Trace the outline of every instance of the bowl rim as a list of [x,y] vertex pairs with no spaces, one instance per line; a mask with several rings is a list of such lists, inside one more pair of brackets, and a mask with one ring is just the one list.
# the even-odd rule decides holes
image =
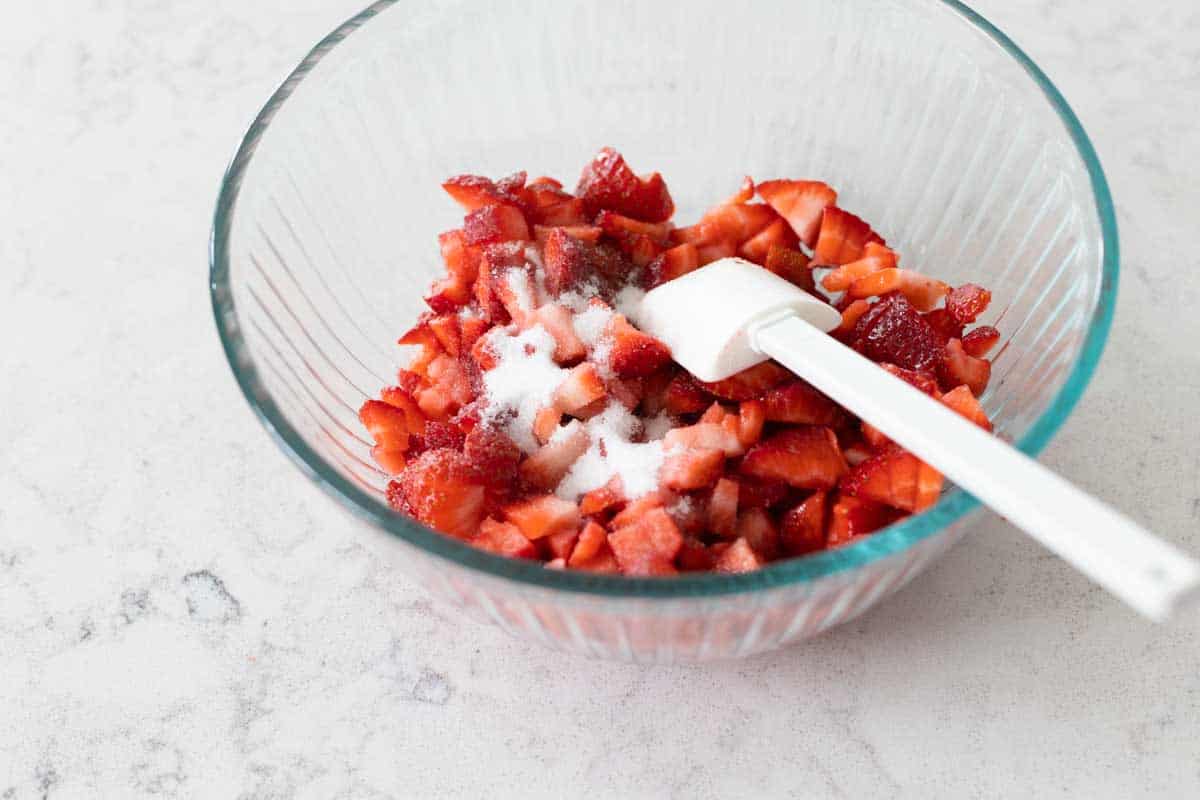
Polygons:
[[[320,40],[275,90],[249,126],[224,174],[218,197],[209,244],[209,286],[218,334],[232,371],[249,405],[278,445],[307,476],[352,513],[417,548],[465,568],[540,589],[621,598],[689,598],[748,593],[807,582],[865,566],[911,548],[979,507],[977,499],[957,487],[945,493],[934,507],[848,546],[796,559],[773,562],[756,571],[742,574],[695,573],[666,578],[633,578],[545,568],[540,562],[507,558],[483,551],[426,527],[386,507],[327,463],[289,422],[264,386],[243,338],[231,290],[229,238],[241,182],[260,141],[278,111],[310,71],[336,46],[398,0],[377,0]],[[1012,39],[960,0],[933,0],[975,27],[1003,49],[1023,68],[1060,118],[1086,167],[1101,228],[1103,261],[1098,297],[1077,361],[1060,390],[1016,446],[1032,458],[1037,456],[1068,417],[1090,380],[1104,348],[1114,313],[1119,271],[1118,234],[1112,198],[1099,158],[1078,118],[1054,83]]]

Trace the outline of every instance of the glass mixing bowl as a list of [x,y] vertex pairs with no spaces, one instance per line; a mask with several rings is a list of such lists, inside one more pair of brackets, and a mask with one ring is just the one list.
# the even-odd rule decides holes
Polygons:
[[1102,351],[1114,304],[1118,269],[1117,235],[1110,193],[1089,139],[1056,87],[1011,40],[963,4],[946,0],[764,0],[732,10],[728,2],[610,4],[543,1],[519,5],[484,2],[395,3],[377,2],[322,40],[269,99],[242,141],[221,187],[212,238],[211,289],[218,331],[237,380],[263,424],[306,475],[373,529],[379,552],[439,596],[517,635],[577,653],[628,660],[668,662],[743,656],[797,641],[852,618],[903,585],[963,536],[979,504],[961,490],[949,489],[935,507],[851,546],[737,575],[697,574],[668,579],[636,579],[556,570],[475,550],[390,511],[355,409],[393,379],[402,355],[392,342],[421,311],[423,289],[442,269],[435,236],[458,223],[461,213],[438,186],[452,174],[550,174],[569,184],[600,146],[615,146],[637,169],[664,173],[684,221],[736,188],[742,176],[819,178],[837,187],[844,206],[868,219],[913,265],[952,283],[975,281],[992,289],[994,300],[984,319],[1004,333],[984,405],[1002,434],[1031,456],[1041,450],[1077,402]]

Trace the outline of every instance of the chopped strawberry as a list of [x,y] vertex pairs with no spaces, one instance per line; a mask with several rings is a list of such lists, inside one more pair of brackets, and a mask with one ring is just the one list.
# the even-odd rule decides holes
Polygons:
[[590,446],[590,437],[578,422],[573,422],[522,462],[519,469],[521,477],[530,486],[543,492],[555,488],[574,464]]
[[842,321],[830,334],[841,341],[845,341],[853,336],[859,320],[870,308],[871,304],[866,299],[858,299],[847,305],[842,311]]
[[935,375],[930,372],[905,369],[889,363],[882,363],[880,367],[925,393],[934,397],[938,397],[938,385]]
[[359,410],[359,419],[375,441],[375,445],[372,449],[372,456],[381,467],[390,474],[398,474],[405,468],[406,460],[405,454],[409,448],[409,424],[405,411],[385,402],[377,400],[367,400]]
[[672,415],[699,413],[709,406],[713,398],[693,376],[685,372],[680,372],[671,380],[666,389],[663,400],[665,410]]
[[738,539],[720,553],[716,560],[714,568],[717,572],[733,574],[751,572],[760,568],[763,562],[745,539]]
[[784,513],[781,520],[780,541],[782,551],[789,556],[799,556],[825,548],[826,532],[825,518],[827,493],[823,491],[818,491]]
[[822,279],[822,286],[829,291],[845,291],[858,280],[881,270],[896,268],[898,261],[897,255],[888,248],[875,242],[868,242],[865,247],[863,256],[859,259],[839,266]]
[[761,438],[765,422],[767,418],[764,404],[756,400],[749,400],[740,402],[738,418],[738,437],[741,445],[745,448],[755,444]]
[[945,309],[962,325],[973,323],[986,309],[990,303],[991,297],[990,291],[974,284],[969,283],[957,287],[950,291],[946,298]]
[[737,244],[730,240],[720,240],[712,243],[697,246],[697,255],[699,263],[702,266],[724,258],[731,257],[735,255],[737,251]]
[[828,428],[816,426],[805,426],[786,429],[758,443],[747,452],[739,468],[743,474],[764,480],[782,481],[796,488],[821,489],[833,487],[847,468],[834,433]]
[[606,396],[607,390],[595,364],[591,362],[584,362],[573,368],[554,392],[554,405],[566,414],[578,416],[580,411]]
[[668,451],[659,472],[659,479],[662,485],[672,490],[681,491],[700,489],[713,485],[721,476],[725,455],[720,449],[679,449]]
[[664,509],[658,508],[649,511],[633,523],[616,529],[608,535],[608,542],[624,574],[639,576],[666,575],[677,573],[673,563],[683,543],[683,535]]
[[465,444],[465,435],[461,428],[454,424],[435,420],[425,420],[420,437],[420,447],[421,451],[436,449],[448,449],[461,451]]
[[499,362],[493,343],[490,337],[484,336],[480,336],[472,346],[470,352],[472,358],[480,369],[485,372],[496,367]]
[[755,192],[755,185],[753,179],[749,176],[745,176],[737,191],[723,202],[723,204],[728,204],[747,203],[753,199]]
[[560,426],[563,414],[559,409],[551,405],[540,409],[535,415],[532,432],[536,440],[541,444],[546,444],[557,431]]
[[428,320],[428,327],[438,341],[440,348],[451,356],[457,357],[461,351],[461,339],[459,319],[456,313],[437,315]]
[[538,181],[530,184],[525,191],[528,201],[526,205],[530,221],[537,226],[560,226],[571,227],[585,225],[587,220],[582,200],[544,181]]
[[842,418],[842,413],[837,404],[803,380],[796,379],[767,391],[761,398],[766,420],[785,423],[833,426]]
[[742,455],[744,449],[738,436],[738,431],[736,426],[731,430],[718,423],[701,421],[694,425],[675,428],[667,432],[663,440],[666,449],[713,449],[722,451],[727,458]]
[[608,382],[609,395],[631,411],[635,410],[641,402],[644,392],[644,378],[614,378]]
[[700,386],[709,393],[723,399],[737,401],[753,399],[787,380],[792,375],[787,369],[772,361],[765,361],[723,380],[709,383],[701,382]]
[[613,478],[605,485],[586,493],[580,500],[580,512],[586,516],[592,516],[604,513],[624,503],[625,499],[619,476]]
[[596,522],[589,522],[582,530],[567,563],[570,568],[601,573],[617,573],[621,570],[609,545],[606,530]]
[[739,486],[739,494],[738,499],[739,509],[752,508],[767,508],[777,505],[787,497],[792,490],[787,483],[779,480],[758,480],[744,476],[737,478]]
[[513,269],[524,271],[530,278],[531,286],[533,282],[533,265],[527,263],[525,256],[525,245],[521,242],[507,242],[485,246],[474,286],[474,295],[482,316],[496,325],[509,322],[510,316],[503,299],[512,292],[508,279],[508,272]]
[[769,205],[742,203],[731,204],[727,203],[715,207],[706,212],[698,224],[689,227],[672,231],[672,240],[677,243],[690,242],[699,246],[723,241],[732,243],[736,246],[752,238],[779,218]]
[[814,262],[821,265],[839,266],[855,261],[863,257],[866,244],[873,239],[878,240],[868,224],[858,217],[833,205],[824,209],[820,225],[820,229],[814,251]]
[[471,544],[481,549],[501,555],[518,558],[537,558],[537,551],[532,542],[513,524],[499,521],[489,517],[482,522],[476,535],[470,540]]
[[650,222],[662,222],[668,220],[674,212],[674,205],[661,174],[653,173],[644,180],[633,173],[620,154],[610,148],[603,148],[584,170],[576,188],[576,193],[583,202],[586,212],[591,216],[602,210],[610,210],[635,219]]
[[851,282],[846,295],[851,298],[862,298],[880,296],[893,292],[898,292],[904,295],[918,311],[929,311],[945,296],[949,289],[948,284],[912,271],[898,268],[876,270]]
[[996,328],[989,326],[979,326],[961,337],[963,349],[969,356],[980,358],[986,357],[999,340],[1000,334]]
[[565,562],[570,557],[579,537],[578,531],[568,529],[545,537],[539,541],[552,558],[561,559]]
[[490,329],[490,323],[483,319],[475,316],[459,316],[459,324],[460,346],[462,352],[469,352],[480,337]]
[[975,424],[987,431],[992,431],[993,426],[976,397],[968,386],[961,385],[941,396],[941,402]]
[[490,205],[502,203],[519,204],[519,199],[513,192],[513,181],[503,182],[503,187],[485,177],[470,175],[461,175],[448,179],[442,186],[448,194],[468,212]]
[[660,492],[652,492],[629,502],[610,522],[611,529],[616,529],[631,524],[650,511],[663,506],[663,500]]
[[867,357],[878,362],[889,362],[908,369],[934,371],[941,359],[942,347],[939,338],[928,323],[902,294],[894,293],[885,296],[871,306],[858,322],[853,337],[854,346]]
[[487,426],[481,425],[473,428],[463,439],[462,451],[479,475],[479,482],[489,490],[489,501],[499,502],[507,499],[515,486],[522,454],[517,445],[506,434]]
[[991,364],[987,360],[973,357],[966,353],[960,340],[952,338],[945,346],[942,360],[938,367],[938,374],[943,389],[949,389],[965,384],[977,396],[981,395],[987,387],[990,378]]
[[504,510],[504,514],[508,521],[516,525],[529,540],[537,540],[564,531],[573,531],[577,529],[580,521],[579,509],[575,504],[548,494],[530,498],[508,506]]
[[676,557],[676,565],[680,571],[707,571],[713,568],[715,560],[709,549],[698,539],[692,536],[684,536],[681,547]]
[[944,308],[936,308],[923,315],[926,320],[936,333],[944,344],[953,338],[962,338],[963,332],[963,326]]
[[821,225],[823,212],[834,204],[837,198],[836,192],[826,184],[815,181],[773,180],[757,184],[758,195],[787,221],[799,238],[809,247],[813,247],[816,242]]
[[763,562],[771,561],[777,556],[779,549],[779,532],[768,512],[763,509],[748,509],[737,516],[736,535],[739,539],[747,542]]
[[937,500],[943,484],[942,475],[903,449],[894,446],[881,452],[854,468],[842,482],[842,490],[852,496],[871,500],[910,512],[920,512],[932,506]]
[[444,533],[463,539],[468,539],[474,536],[484,515],[485,489],[478,481],[477,473],[463,454],[447,449],[427,450],[408,464],[397,479],[395,493],[404,508],[419,521]]
[[478,248],[467,246],[463,230],[452,230],[439,235],[438,239],[441,252],[447,271],[447,277],[436,283],[426,301],[436,312],[443,313],[453,311],[469,302],[471,298],[471,290],[477,275],[481,254]]
[[529,228],[521,211],[514,206],[504,205],[486,205],[471,212],[465,217],[463,230],[466,244],[474,246],[507,241],[522,241],[531,239]]
[[644,222],[607,210],[603,210],[597,215],[595,223],[604,233],[619,244],[640,237],[647,237],[655,244],[663,248],[668,247],[671,228],[670,223],[654,223]]
[[404,414],[407,429],[410,434],[422,433],[426,425],[425,419],[414,399],[411,392],[397,386],[384,388],[380,394],[380,399],[385,403],[401,410]]
[[463,362],[448,355],[443,354],[438,356],[429,363],[426,374],[431,386],[419,391],[416,398],[419,407],[426,416],[435,419],[445,419],[474,398],[469,378],[465,370]]
[[698,420],[701,423],[720,423],[726,418],[727,413],[722,405],[718,402],[712,402]]
[[870,500],[839,493],[835,496],[829,514],[830,518],[826,539],[826,546],[832,549],[849,543],[855,539],[869,534],[894,522],[899,516],[897,512],[882,504]]
[[602,230],[598,226],[586,225],[560,226],[552,226],[534,225],[534,237],[540,247],[544,248],[551,231],[560,230],[567,235],[578,240],[590,243],[598,242],[602,234]]
[[721,478],[717,482],[709,498],[708,511],[708,527],[716,536],[731,537],[735,534],[737,522],[739,491],[739,485],[737,481],[729,478]]
[[653,288],[697,269],[700,265],[699,255],[696,246],[690,243],[684,243],[665,250],[650,262],[645,271],[643,283],[646,289]]
[[611,342],[609,364],[615,374],[621,377],[644,377],[656,372],[670,361],[670,352],[666,345],[657,339],[634,328],[622,314],[615,314],[609,322],[604,334]]
[[[741,257],[760,265],[766,265],[772,248],[779,248],[786,251],[797,252],[793,249],[798,245],[798,239],[785,219],[776,219],[750,238],[744,241],[739,248],[738,253]],[[809,274],[806,269],[805,274]]]
[[797,249],[772,244],[768,250],[764,264],[766,269],[810,293],[815,290],[814,278],[809,267],[810,262],[809,258]]
[[609,287],[625,281],[636,267],[618,251],[605,243],[593,244],[573,237],[560,228],[555,228],[547,235],[543,253],[546,290],[554,297],[576,288],[582,283],[592,280]]
[[528,324],[539,324],[549,332],[555,342],[554,360],[560,364],[570,364],[582,359],[586,354],[586,347],[575,331],[571,312],[561,305],[554,303],[548,303],[535,310],[527,319]]

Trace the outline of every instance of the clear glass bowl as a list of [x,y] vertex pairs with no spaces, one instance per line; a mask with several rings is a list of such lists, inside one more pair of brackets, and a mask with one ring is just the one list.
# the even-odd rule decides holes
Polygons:
[[850,547],[771,565],[753,574],[636,579],[553,570],[475,550],[390,511],[355,413],[363,398],[391,381],[402,356],[392,341],[422,309],[421,292],[441,268],[435,236],[456,224],[460,213],[437,186],[446,176],[466,172],[497,176],[523,169],[573,182],[581,166],[604,144],[619,148],[637,169],[664,173],[685,221],[737,186],[741,176],[822,178],[838,188],[842,204],[871,221],[901,252],[905,262],[953,283],[971,280],[992,288],[994,300],[985,320],[1004,333],[984,405],[1002,434],[1030,455],[1039,452],[1078,400],[1103,348],[1114,304],[1118,270],[1117,237],[1111,199],[1098,159],[1079,122],[1053,84],[1011,40],[963,4],[936,0],[786,0],[745,4],[732,15],[728,2],[639,3],[614,14],[609,4],[542,1],[511,8],[494,2],[376,3],[323,39],[271,97],[246,134],[221,188],[212,238],[211,289],[218,330],[237,381],[265,426],[306,475],[378,532],[379,551],[438,595],[515,634],[558,648],[606,658],[666,662],[742,656],[782,646],[850,619],[900,587],[962,537],[979,504],[954,488],[932,509]]

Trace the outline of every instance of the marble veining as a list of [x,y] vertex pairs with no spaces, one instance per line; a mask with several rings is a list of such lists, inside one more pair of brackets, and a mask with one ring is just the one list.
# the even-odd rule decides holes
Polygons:
[[[242,130],[273,86],[310,45],[366,0],[216,0],[206,3],[95,0],[68,4],[12,3],[0,32],[0,343],[0,800],[179,798],[644,797],[1196,797],[1200,791],[1200,625],[1151,628],[994,518],[889,603],[803,647],[742,662],[670,670],[591,662],[543,651],[461,618],[379,563],[361,527],[298,476],[245,407],[217,345],[204,283],[206,237],[218,180]],[[977,8],[1014,36],[1063,88],[1095,140],[1117,198],[1124,268],[1116,328],[1094,383],[1044,460],[1179,543],[1200,552],[1200,424],[1191,401],[1200,391],[1200,274],[1188,260],[1200,210],[1200,14],[1191,0],[1129,5],[1108,0],[980,0]]]

